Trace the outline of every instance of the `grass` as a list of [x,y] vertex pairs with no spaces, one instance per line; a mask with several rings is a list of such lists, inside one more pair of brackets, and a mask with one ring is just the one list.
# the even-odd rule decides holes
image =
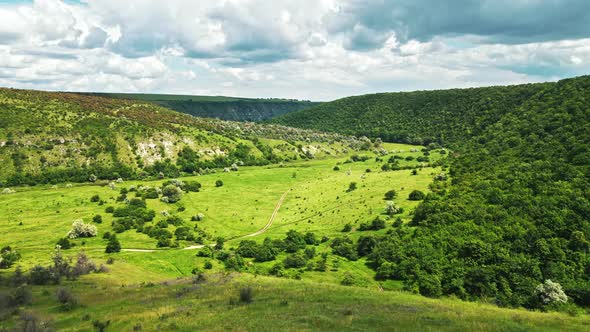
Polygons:
[[[98,225],[99,237],[74,241],[77,246],[64,252],[71,257],[82,250],[98,264],[104,264],[109,256],[116,260],[108,273],[86,275],[77,281],[64,283],[79,297],[81,306],[68,313],[60,310],[54,298],[55,286],[34,286],[34,306],[21,308],[53,320],[59,331],[92,330],[92,320],[112,320],[108,330],[132,330],[140,325],[143,331],[160,330],[326,330],[473,331],[580,330],[589,322],[586,318],[503,309],[494,306],[448,299],[433,300],[402,292],[402,283],[395,281],[377,282],[365,258],[353,261],[333,255],[327,241],[315,247],[317,254],[328,253],[327,272],[287,269],[283,278],[264,277],[274,264],[283,260],[286,254],[280,254],[275,261],[254,264],[249,258],[243,274],[227,274],[222,263],[214,259],[197,257],[196,250],[163,249],[152,252],[124,252],[108,255],[103,252],[107,242],[100,236],[111,229],[112,216],[104,212],[105,206],[117,206],[118,189],[135,185],[159,186],[165,180],[125,182],[112,191],[105,183],[53,187],[49,186],[17,188],[17,193],[0,196],[0,233],[11,235],[3,238],[1,244],[14,246],[24,257],[19,263],[25,270],[37,264],[48,265],[53,248],[59,238],[64,237],[73,221],[80,218],[89,223],[95,214],[103,215],[103,223]],[[249,238],[261,242],[265,237],[282,238],[290,228],[302,232],[315,232],[318,237],[348,236],[355,238],[367,234],[384,234],[394,221],[383,214],[385,206],[384,193],[392,189],[397,191],[396,204],[405,210],[400,216],[407,223],[417,203],[406,198],[414,188],[426,192],[434,175],[441,172],[440,168],[423,167],[415,176],[408,170],[382,172],[373,152],[365,152],[371,158],[364,162],[348,162],[350,156],[334,157],[261,167],[242,167],[239,171],[183,178],[184,181],[199,181],[203,186],[202,192],[185,194],[179,203],[170,204],[148,199],[148,207],[158,212],[154,223],[163,218],[160,212],[165,210],[180,216],[188,223],[192,215],[203,213],[206,217],[197,226],[209,233],[208,244],[217,236],[227,237],[226,248],[235,248],[243,235],[251,234],[264,227],[283,193],[288,193],[271,227],[263,234]],[[156,250],[156,240],[130,229],[118,235],[123,248]],[[359,223],[370,221],[378,216],[387,219],[387,228],[379,231],[358,232]],[[195,268],[202,270],[207,260],[213,264],[205,283],[193,284],[187,278]],[[410,152],[411,146],[386,143],[385,148],[403,157],[420,156],[422,152]],[[253,289],[253,303],[240,305],[239,294],[245,286]],[[0,327],[15,326],[17,317],[1,322]],[[102,206],[89,200],[95,194],[107,202]],[[354,286],[339,286],[345,276],[353,281]],[[347,193],[349,182],[357,182],[359,188]],[[344,234],[341,229],[348,223],[352,224],[353,231]],[[441,156],[436,152],[431,154],[431,160],[436,161]],[[217,179],[223,180],[224,186],[214,187]],[[401,166],[417,163],[403,160]],[[180,246],[195,244],[183,241]]]
[[[54,297],[56,287],[35,287],[33,309],[41,319],[53,319],[54,327],[60,331],[92,331],[92,320],[111,321],[108,331],[124,331],[139,330],[143,331],[170,330],[184,331],[205,330],[218,331],[227,330],[250,331],[336,331],[340,330],[375,331],[584,331],[590,322],[587,316],[571,317],[563,314],[531,312],[518,309],[503,309],[491,305],[463,302],[452,299],[441,299],[435,300],[401,292],[381,292],[377,290],[335,285],[319,285],[313,282],[264,277],[245,274],[209,274],[206,281],[194,284],[190,279],[170,280],[164,283],[136,285],[125,287],[101,284],[98,289],[92,278],[84,278],[69,285],[80,302],[80,306],[71,311],[61,311]],[[239,301],[240,293],[247,288],[252,288],[252,302],[248,304]],[[17,322],[12,320],[1,323],[6,327],[14,326]]]
[[[153,224],[162,219],[162,210],[180,216],[189,224],[190,217],[202,212],[206,217],[196,224],[210,236],[205,243],[213,243],[218,236],[228,239],[226,248],[236,247],[242,236],[256,232],[264,227],[283,192],[289,191],[272,225],[265,233],[249,239],[261,242],[265,237],[282,238],[291,228],[301,232],[315,232],[318,237],[327,236],[331,237],[347,235],[353,238],[373,232],[355,232],[344,234],[340,232],[345,224],[352,223],[355,229],[361,223],[383,215],[385,204],[383,194],[393,188],[400,193],[395,203],[406,210],[401,216],[406,221],[418,202],[407,201],[407,196],[412,189],[426,190],[438,168],[424,168],[414,177],[409,170],[381,172],[372,152],[365,152],[372,158],[364,162],[345,163],[349,156],[287,163],[283,166],[243,167],[237,172],[213,174],[183,178],[184,181],[199,181],[203,186],[202,192],[185,194],[179,203],[168,204],[155,200],[148,200],[148,207],[155,210],[157,214]],[[107,242],[100,236],[111,229],[112,215],[104,212],[106,206],[122,206],[115,202],[119,188],[141,185],[160,186],[163,181],[132,181],[119,184],[116,190],[109,189],[105,183],[78,185],[68,188],[63,183],[56,188],[50,186],[17,188],[16,194],[0,195],[0,233],[12,236],[1,245],[11,245],[21,252],[23,259],[18,263],[27,269],[37,264],[46,265],[50,260],[52,249],[60,238],[65,236],[74,220],[81,219],[89,223],[96,214],[103,216],[103,224],[97,224],[99,237],[75,240],[76,247],[65,252],[70,256],[82,250],[97,262],[105,262],[108,257],[115,256],[121,268],[103,277],[119,284],[130,284],[189,275],[195,267],[202,268],[206,259],[195,256],[196,250],[159,250],[155,252],[124,252],[110,256],[103,252]],[[305,272],[301,278],[324,283],[339,283],[346,273],[352,273],[359,286],[377,287],[373,278],[374,272],[364,265],[364,261],[353,262],[331,255],[328,272]],[[117,235],[123,248],[155,250],[157,241],[133,229]],[[385,148],[402,156],[419,156],[422,152],[409,152],[412,146],[385,143]],[[250,267],[251,272],[266,272],[277,262],[273,261]],[[345,192],[351,181],[359,182],[359,188],[351,192]],[[89,200],[95,194],[107,203],[101,206]],[[330,252],[328,243],[317,246],[317,253]],[[217,188],[214,184],[220,178],[225,185]],[[181,241],[180,246],[188,246],[195,243]],[[214,271],[222,270],[222,265],[216,264]],[[339,163],[341,171],[332,170]],[[286,255],[280,255],[276,261],[281,261]],[[289,274],[294,275],[297,270],[291,270]]]

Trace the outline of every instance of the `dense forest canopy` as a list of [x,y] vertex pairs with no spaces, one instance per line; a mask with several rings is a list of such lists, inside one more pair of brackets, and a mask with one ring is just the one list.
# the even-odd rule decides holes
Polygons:
[[454,152],[450,168],[451,181],[434,181],[433,190],[415,212],[410,226],[392,229],[387,236],[375,238],[370,250],[366,250],[366,240],[358,245],[368,257],[379,278],[403,280],[407,288],[428,296],[455,295],[465,299],[489,299],[501,305],[539,307],[535,286],[547,279],[560,283],[569,297],[579,305],[590,306],[590,75],[555,83],[474,89],[373,95],[349,98],[322,105],[316,109],[290,114],[281,118],[279,123],[351,133],[376,135],[392,140],[441,141],[453,146]]
[[386,141],[419,144],[426,144],[434,142],[444,145],[455,143],[482,132],[487,126],[496,122],[505,114],[517,108],[533,96],[546,88],[549,84],[529,84],[513,86],[446,90],[372,94],[345,98],[322,104],[313,108],[284,115],[270,121],[294,127],[309,128],[361,136],[378,137]]

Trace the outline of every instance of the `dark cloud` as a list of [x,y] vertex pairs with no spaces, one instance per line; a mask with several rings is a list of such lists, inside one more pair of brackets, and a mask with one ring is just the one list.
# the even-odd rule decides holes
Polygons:
[[450,36],[473,35],[484,37],[483,41],[508,44],[584,38],[590,36],[590,0],[465,0],[443,1],[419,0],[350,0],[341,5],[340,11],[325,18],[331,32],[346,34],[349,38],[348,49],[365,48],[369,45],[363,38],[358,38],[354,33],[355,26],[360,25],[368,29],[379,32],[395,32],[398,39],[402,41],[412,39],[427,41],[438,36]]

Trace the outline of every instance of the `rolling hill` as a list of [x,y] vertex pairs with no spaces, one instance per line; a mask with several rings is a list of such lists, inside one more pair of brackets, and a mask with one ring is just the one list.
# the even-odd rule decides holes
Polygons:
[[178,176],[181,172],[192,173],[215,167],[228,167],[232,164],[257,165],[312,157],[306,147],[313,145],[317,157],[360,146],[360,142],[350,137],[289,128],[283,126],[236,122],[199,118],[176,112],[152,103],[75,94],[7,89],[0,89],[0,162],[3,166],[0,172],[0,180],[6,185],[53,183],[68,181],[85,182],[92,174],[99,179],[134,178],[151,175]]
[[342,133],[359,136],[378,137],[386,141],[416,144],[428,144],[433,142],[443,145],[453,144],[483,132],[487,126],[496,122],[505,114],[516,109],[531,97],[547,88],[550,84],[527,84],[515,86],[461,89],[372,94],[345,98],[319,105],[309,109],[291,113],[270,120],[270,122],[295,127]]
[[451,185],[429,196],[416,210],[411,223],[413,230],[399,231],[379,239],[369,258],[381,279],[404,280],[405,287],[429,296],[452,295],[471,300],[488,299],[507,306],[540,307],[534,295],[538,281],[547,279],[559,282],[573,302],[583,306],[590,306],[590,98],[590,75],[553,83],[473,89],[369,95],[344,99],[278,118],[277,123],[350,134],[379,136],[389,140],[447,143],[454,151],[450,169]]
[[295,111],[302,110],[318,105],[320,103],[300,100],[267,98],[269,99],[242,98],[219,96],[203,96],[181,95],[153,94],[97,93],[82,93],[85,95],[98,96],[129,100],[134,100],[154,103],[169,109],[199,117],[213,118],[234,121],[262,121]]

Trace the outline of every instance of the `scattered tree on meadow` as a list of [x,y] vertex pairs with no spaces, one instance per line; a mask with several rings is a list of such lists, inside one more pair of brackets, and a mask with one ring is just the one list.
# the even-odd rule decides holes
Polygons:
[[97,235],[97,230],[96,226],[89,224],[84,223],[83,220],[76,220],[72,225],[71,230],[67,233],[67,237],[71,239],[93,237]]
[[121,247],[120,243],[117,238],[115,234],[112,234],[108,240],[108,242],[105,251],[107,253],[116,253],[121,251]]
[[421,191],[417,190],[413,190],[409,195],[409,197],[408,199],[412,201],[416,201],[423,200],[425,196],[425,194]]

